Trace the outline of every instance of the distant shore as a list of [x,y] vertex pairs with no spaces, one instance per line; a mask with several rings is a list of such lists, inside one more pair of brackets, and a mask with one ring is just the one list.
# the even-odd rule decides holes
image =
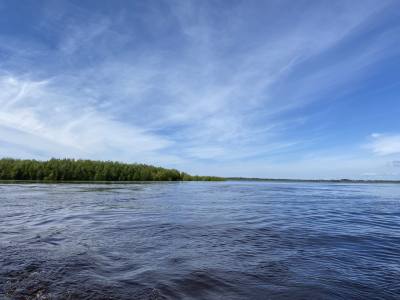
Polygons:
[[191,175],[174,169],[170,169],[143,164],[133,163],[126,163],[111,161],[101,161],[76,159],[52,159],[45,161],[23,159],[3,158],[0,161],[0,180],[11,181],[53,182],[121,182],[144,181],[219,181],[224,179],[220,177]]
[[275,179],[253,178],[227,178],[219,177],[218,180],[182,180],[176,181],[164,180],[150,180],[128,181],[99,181],[91,180],[93,181],[77,180],[0,180],[0,184],[35,184],[33,183],[42,184],[136,184],[140,183],[144,184],[159,183],[168,183],[179,182],[183,183],[188,182],[202,182],[206,181],[211,182],[230,182],[234,181],[241,182],[266,182],[289,183],[327,183],[350,184],[400,184],[400,181],[394,180],[349,180],[323,179],[319,180],[309,179]]
[[241,181],[286,182],[321,183],[384,183],[399,184],[400,180],[373,180],[351,179],[300,179],[266,178],[226,177],[192,175],[173,169],[169,169],[150,165],[133,163],[133,164],[109,161],[80,160],[70,159],[51,159],[46,161],[6,158],[0,159],[0,182],[5,183],[126,183],[149,182],[166,182],[208,181]]
[[400,184],[400,180],[372,180],[350,179],[286,179],[262,178],[228,177],[223,179],[233,181],[254,181],[277,182],[294,182],[315,183],[385,183]]

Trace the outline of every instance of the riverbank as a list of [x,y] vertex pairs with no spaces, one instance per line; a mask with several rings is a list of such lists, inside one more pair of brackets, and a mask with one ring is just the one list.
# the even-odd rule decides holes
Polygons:
[[350,179],[300,179],[266,178],[226,177],[193,175],[173,169],[169,169],[150,165],[133,163],[132,164],[109,161],[79,160],[71,159],[51,159],[47,161],[29,160],[6,158],[0,159],[0,182],[7,183],[71,183],[125,183],[148,182],[191,181],[252,181],[302,183],[367,183],[377,184],[381,183],[400,184],[400,180],[372,180]]
[[146,184],[156,183],[189,182],[202,182],[206,181],[215,182],[255,182],[288,183],[323,183],[330,184],[328,183],[343,184],[400,184],[400,181],[382,180],[334,180],[336,179],[328,180],[290,179],[283,179],[243,178],[239,179],[233,178],[229,178],[217,177],[217,179],[203,180],[190,180],[168,181],[153,180],[153,181],[148,180],[142,181],[76,181],[72,180],[68,181],[62,180],[0,180],[0,184],[68,184],[135,184],[139,183]]
[[112,161],[79,160],[71,159],[51,159],[46,161],[6,158],[0,159],[0,180],[7,180],[57,182],[122,182],[145,181],[219,181],[224,179],[214,176],[205,176],[191,175],[175,169],[169,169],[150,165],[134,163],[124,163]]

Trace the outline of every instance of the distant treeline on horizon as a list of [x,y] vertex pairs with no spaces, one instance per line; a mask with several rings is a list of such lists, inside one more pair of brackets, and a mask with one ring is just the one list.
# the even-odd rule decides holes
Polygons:
[[169,169],[143,164],[131,164],[109,161],[78,160],[72,159],[51,159],[46,161],[4,158],[0,160],[0,180],[23,180],[46,181],[214,181],[223,180],[223,178],[211,176],[193,176],[183,172],[173,169]]
[[368,180],[334,179],[285,179],[263,178],[229,177],[204,176],[192,175],[177,170],[136,163],[131,164],[111,161],[100,161],[77,159],[51,159],[47,161],[6,158],[0,159],[0,180],[5,181],[78,181],[96,182],[107,181],[111,182],[126,181],[196,181],[258,181],[281,182],[315,182],[346,183],[395,183],[400,184],[400,180]]

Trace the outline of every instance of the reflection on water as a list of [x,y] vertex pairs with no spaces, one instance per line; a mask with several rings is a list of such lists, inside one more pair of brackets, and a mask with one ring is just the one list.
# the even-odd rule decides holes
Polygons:
[[190,183],[120,184],[102,185],[74,184],[0,185],[0,298],[13,299],[400,299],[400,186],[389,185],[228,182]]

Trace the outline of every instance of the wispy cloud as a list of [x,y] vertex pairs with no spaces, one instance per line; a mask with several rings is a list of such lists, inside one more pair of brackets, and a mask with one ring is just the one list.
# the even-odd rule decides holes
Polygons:
[[[0,80],[0,104],[2,108],[0,115],[0,122],[2,129],[1,139],[9,143],[18,144],[23,143],[26,148],[41,149],[52,156],[92,157],[106,159],[110,156],[123,160],[130,160],[139,154],[145,162],[157,161],[161,162],[164,156],[154,152],[169,146],[170,142],[165,138],[149,133],[142,129],[127,125],[113,119],[108,115],[96,110],[94,106],[85,103],[84,95],[75,94],[71,91],[65,92],[56,82],[48,81],[35,82],[30,80],[7,76],[2,76]],[[16,136],[15,131],[20,132]],[[43,139],[46,143],[40,143]],[[28,139],[24,136],[33,137]]]
[[[400,154],[400,134],[383,134],[375,133],[371,135],[372,140],[370,144],[368,145],[369,147],[375,154],[384,156],[387,155]],[[395,163],[392,164],[395,165]]]

